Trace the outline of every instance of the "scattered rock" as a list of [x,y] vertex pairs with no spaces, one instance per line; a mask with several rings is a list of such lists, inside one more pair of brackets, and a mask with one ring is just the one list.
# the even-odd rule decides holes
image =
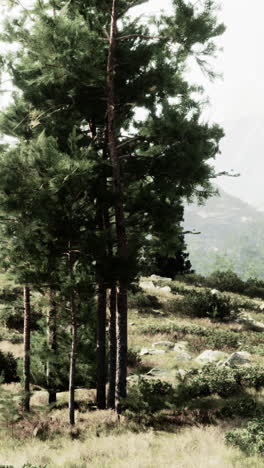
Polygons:
[[168,286],[164,286],[162,287],[157,287],[156,289],[160,290],[161,291],[169,293],[171,292],[171,288]]
[[139,284],[140,287],[144,289],[155,289],[155,286],[153,282],[151,281],[141,281]]
[[259,310],[264,311],[264,304],[262,304],[259,306]]
[[264,323],[254,320],[253,317],[252,318],[250,314],[247,314],[243,313],[239,315],[237,319],[238,323],[242,324],[248,329],[259,332],[264,332]]
[[175,344],[174,342],[168,341],[158,341],[160,342],[156,342],[152,344],[152,347],[157,348],[155,347],[161,348],[165,348],[167,350],[172,350],[174,348]]
[[211,289],[211,291],[210,291],[212,295],[216,295],[220,293],[219,292],[217,289]]
[[135,326],[135,323],[133,322],[128,323],[129,326]]
[[150,354],[153,355],[161,354],[165,354],[166,351],[162,349],[152,349],[151,351],[150,349]]
[[220,351],[206,350],[200,354],[196,359],[199,363],[204,363],[204,364],[212,362],[217,362],[227,358],[227,354]]
[[156,368],[154,368],[150,370],[147,374],[147,375],[154,376],[165,376],[171,373],[170,372],[168,369]]
[[184,381],[185,377],[188,373],[188,370],[180,368],[179,370],[178,368],[178,371],[176,375],[181,381]]
[[182,352],[182,351],[186,352],[188,346],[188,342],[186,341],[179,341],[181,342],[177,342],[174,346],[173,351],[178,352]]
[[227,365],[231,367],[234,367],[242,365],[246,365],[251,363],[251,357],[250,353],[243,351],[239,351],[241,352],[235,352],[230,355],[223,364],[223,365]]
[[165,281],[169,282],[173,280],[170,278],[163,277],[153,274],[149,277],[153,280],[156,281]]
[[185,352],[178,352],[180,353],[176,353],[175,359],[178,361],[188,361],[192,360],[192,356],[189,353]]
[[142,349],[139,354],[141,356],[148,355],[152,355],[165,354],[165,350],[161,349],[154,349],[142,348]]
[[139,354],[140,356],[149,355],[150,353],[149,354],[149,349],[147,348],[142,348]]

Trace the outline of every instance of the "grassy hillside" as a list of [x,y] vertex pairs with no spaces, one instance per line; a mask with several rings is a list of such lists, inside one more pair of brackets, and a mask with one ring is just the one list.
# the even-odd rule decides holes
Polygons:
[[[242,313],[250,314],[253,319],[264,323],[264,314],[261,300],[225,292],[216,293],[202,287],[195,287],[179,281],[166,281],[149,278],[141,280],[141,290],[130,297],[129,328],[129,393],[126,411],[119,422],[112,411],[97,411],[95,405],[95,390],[77,389],[77,424],[73,429],[68,426],[67,393],[60,393],[56,408],[50,409],[47,405],[47,393],[42,389],[32,388],[32,399],[33,413],[29,416],[10,412],[17,400],[12,403],[12,395],[17,395],[21,389],[19,383],[1,385],[2,398],[10,403],[9,412],[4,406],[0,412],[1,418],[0,465],[45,467],[94,467],[124,467],[152,468],[156,467],[199,468],[264,467],[261,449],[255,450],[254,440],[249,443],[249,452],[226,443],[226,433],[245,426],[251,419],[263,420],[264,390],[264,333],[254,331],[246,324],[238,323],[237,316]],[[22,345],[11,343],[8,339],[9,330],[0,330],[5,339],[0,342],[0,349],[13,352],[19,358]],[[229,364],[230,356],[236,352],[249,353],[245,363]],[[207,349],[217,360],[209,363],[196,358]],[[217,302],[210,301],[214,294],[218,297]]]

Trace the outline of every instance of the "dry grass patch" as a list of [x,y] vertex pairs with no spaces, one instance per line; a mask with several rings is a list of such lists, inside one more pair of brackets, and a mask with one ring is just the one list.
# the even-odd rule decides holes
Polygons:
[[9,352],[13,354],[15,358],[23,358],[23,352],[24,354],[23,347],[23,343],[15,344],[11,343],[10,341],[4,340],[5,341],[0,341],[0,349],[1,351],[6,353]]
[[256,457],[245,458],[239,450],[227,446],[224,441],[224,432],[221,428],[211,427],[198,427],[181,430],[177,433],[167,433],[151,431],[138,434],[127,432],[117,434],[113,432],[108,435],[100,434],[89,435],[83,440],[72,440],[67,436],[49,441],[30,440],[22,446],[19,442],[8,440],[2,441],[0,447],[0,464],[9,465],[20,468],[26,463],[47,465],[47,468],[56,468],[61,467],[74,468],[155,468],[159,466],[164,468],[260,468],[264,466],[263,459]]

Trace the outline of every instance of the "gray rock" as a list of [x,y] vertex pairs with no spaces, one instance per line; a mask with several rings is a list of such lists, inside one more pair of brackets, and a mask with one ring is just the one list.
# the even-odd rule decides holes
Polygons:
[[149,355],[154,355],[165,354],[166,351],[162,349],[154,349],[142,348],[139,354],[140,356]]
[[169,282],[173,280],[170,278],[163,277],[153,274],[150,276],[151,280],[158,281],[165,281]]
[[140,356],[149,355],[150,353],[148,348],[142,348],[139,354]]
[[184,351],[185,352],[187,350],[188,346],[188,342],[186,341],[179,341],[181,342],[177,342],[174,346],[173,350],[176,352],[180,352]]
[[151,281],[141,281],[139,284],[140,287],[144,289],[155,289],[155,286],[153,282]]
[[259,332],[264,332],[264,324],[261,322],[254,320],[253,317],[252,318],[250,314],[248,314],[243,313],[238,316],[237,321],[242,324],[248,329]]
[[250,353],[241,351],[239,352],[235,352],[230,355],[226,360],[223,365],[228,365],[226,366],[234,367],[242,365],[247,365],[251,363],[251,357]]
[[151,351],[150,349],[150,354],[153,355],[165,354],[166,352],[165,350],[161,349],[152,349]]
[[168,286],[164,286],[162,287],[157,287],[158,290],[169,293],[171,292],[171,288]]
[[192,360],[192,356],[189,353],[185,352],[178,352],[180,353],[176,353],[175,358],[177,361],[181,361],[183,362]]
[[152,344],[152,347],[157,348],[155,347],[162,348],[168,350],[172,350],[174,348],[175,344],[174,342],[166,341],[158,341],[160,342],[156,342]]
[[214,362],[218,362],[224,359],[226,359],[227,355],[227,354],[220,351],[208,350],[206,350],[200,354],[196,359],[197,362],[206,364],[207,363]]
[[210,291],[213,296],[214,294],[214,296],[219,294],[219,291],[216,289],[211,289],[211,291]]
[[185,377],[188,373],[189,372],[185,369],[180,368],[177,373],[176,376],[177,377],[182,381],[184,381]]
[[147,375],[152,376],[166,376],[170,374],[171,373],[170,370],[166,369],[158,368],[154,368],[150,370],[147,374]]

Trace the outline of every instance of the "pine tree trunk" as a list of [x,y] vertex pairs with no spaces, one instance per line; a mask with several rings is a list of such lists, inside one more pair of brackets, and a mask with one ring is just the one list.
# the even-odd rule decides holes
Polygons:
[[[70,300],[71,322],[71,333],[72,337],[71,342],[70,363],[69,378],[69,421],[71,425],[75,425],[75,383],[76,365],[77,343],[77,316],[73,285],[71,285]],[[69,254],[69,269],[71,281],[72,281],[73,262],[72,258],[71,247],[70,245]]]
[[[50,355],[47,360],[46,376],[47,386],[49,397],[49,404],[52,404],[56,402],[56,389],[54,379],[55,381],[55,372],[54,363],[57,350],[57,312],[55,298],[55,291],[51,286],[48,291],[49,297],[49,307],[47,317],[47,338],[48,350]],[[51,356],[51,361],[49,360]]]
[[97,407],[100,409],[106,409],[106,287],[103,281],[99,279],[98,284],[98,291],[97,314],[97,351],[96,355],[97,359]]
[[109,339],[109,383],[107,401],[107,407],[115,410],[115,404],[116,382],[116,358],[117,354],[116,331],[116,285],[113,285],[110,292],[110,316]]
[[30,327],[31,314],[30,305],[30,290],[28,286],[25,286],[24,289],[24,370],[23,368],[24,374],[24,390],[25,394],[24,401],[24,407],[25,411],[30,412]]
[[[107,69],[107,106],[109,151],[111,160],[112,168],[113,189],[115,196],[115,218],[117,241],[117,254],[123,267],[127,262],[128,256],[128,252],[126,228],[123,200],[122,182],[119,157],[117,146],[116,119],[115,78],[115,71],[116,59],[115,55],[116,49],[117,19],[117,0],[112,0],[111,25],[109,39],[109,47]],[[116,409],[119,415],[121,412],[121,399],[126,397],[127,354],[127,283],[122,277],[119,281],[117,316],[117,374]]]

